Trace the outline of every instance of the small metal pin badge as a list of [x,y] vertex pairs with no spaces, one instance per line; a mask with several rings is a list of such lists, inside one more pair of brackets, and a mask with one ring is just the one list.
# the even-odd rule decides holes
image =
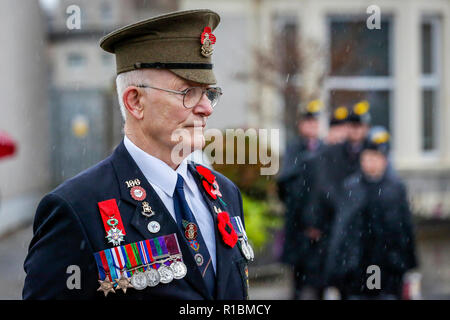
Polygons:
[[156,233],[160,231],[160,224],[156,221],[151,221],[147,226],[148,230],[152,233]]
[[155,215],[155,213],[152,209],[148,202],[142,202],[142,215],[143,215],[148,218],[154,215]]

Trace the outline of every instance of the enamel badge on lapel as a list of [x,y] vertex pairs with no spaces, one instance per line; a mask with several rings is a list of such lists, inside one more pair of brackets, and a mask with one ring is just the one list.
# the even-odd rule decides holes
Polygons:
[[106,238],[108,239],[108,243],[112,243],[114,246],[118,246],[123,241],[126,234],[123,225],[120,213],[115,199],[110,199],[98,203],[100,213],[104,226],[106,233]]
[[130,193],[133,199],[137,201],[141,201],[145,199],[146,197],[146,192],[143,188],[139,186],[136,186],[131,188]]
[[201,48],[201,52],[204,57],[208,57],[211,56],[214,50],[213,46],[216,42],[216,38],[212,33],[212,31],[210,27],[205,27],[202,34],[201,35],[201,42],[202,46]]
[[137,201],[141,201],[145,200],[146,196],[146,191],[140,185],[141,183],[139,179],[135,179],[126,181],[125,182],[128,188],[132,188],[130,190],[130,194],[133,199]]

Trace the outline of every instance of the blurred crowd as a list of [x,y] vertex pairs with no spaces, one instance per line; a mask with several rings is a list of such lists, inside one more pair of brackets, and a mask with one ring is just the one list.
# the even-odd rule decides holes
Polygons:
[[298,137],[288,144],[281,171],[277,179],[279,195],[285,206],[285,220],[282,262],[292,266],[295,286],[293,299],[406,299],[405,284],[405,273],[417,267],[417,262],[413,226],[405,185],[396,173],[389,157],[390,135],[384,127],[371,125],[370,106],[369,101],[360,101],[350,108],[343,106],[334,109],[330,117],[328,134],[323,140],[319,138],[319,117],[323,109],[320,100],[313,100],[299,113],[298,126]]

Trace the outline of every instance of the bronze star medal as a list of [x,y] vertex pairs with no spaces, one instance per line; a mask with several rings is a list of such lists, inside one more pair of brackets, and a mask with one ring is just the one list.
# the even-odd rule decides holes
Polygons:
[[96,290],[99,291],[103,291],[106,298],[109,292],[111,292],[115,293],[114,286],[113,288],[113,284],[107,277],[106,279],[102,281],[103,280],[98,280],[100,284],[100,287]]
[[116,283],[118,284],[118,288],[122,289],[125,294],[128,288],[133,288],[133,287],[130,282],[130,279],[122,275],[120,278],[121,279],[115,279]]

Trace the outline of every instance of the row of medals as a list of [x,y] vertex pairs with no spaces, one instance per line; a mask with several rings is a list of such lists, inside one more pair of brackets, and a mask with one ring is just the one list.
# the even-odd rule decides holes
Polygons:
[[[149,265],[142,266],[143,268],[147,268],[145,272],[137,271],[129,278],[122,275],[119,279],[115,279],[118,288],[122,289],[126,293],[127,288],[133,288],[137,290],[143,290],[148,287],[155,287],[160,283],[167,284],[173,281],[173,279],[183,279],[187,273],[187,266],[181,261],[173,260],[176,256],[172,257],[170,266],[165,265],[162,260],[160,267],[156,269]],[[126,182],[128,187],[135,187],[140,189],[131,188],[130,193],[134,199],[139,201],[145,198],[145,191],[139,186],[141,182],[137,179]],[[98,290],[103,290],[106,296],[108,292],[115,292],[113,283],[109,281],[99,281],[101,285]],[[142,202],[143,210],[142,214],[147,217],[150,217],[155,214],[149,206],[147,202]],[[123,241],[123,237],[121,237],[117,244]]]
[[[143,272],[137,271],[129,278],[123,275],[119,279],[115,279],[115,283],[117,283],[117,289],[122,289],[125,294],[128,288],[133,288],[137,290],[143,290],[148,287],[154,287],[161,283],[163,284],[167,284],[173,281],[173,279],[183,279],[187,273],[187,266],[181,261],[173,260],[169,267],[161,262],[160,268],[156,269],[149,265],[143,266],[143,268],[148,268]],[[114,288],[114,284],[108,280],[100,281],[100,286],[99,290],[103,291],[106,295],[110,292],[115,292]]]
[[145,272],[137,271],[131,276],[130,283],[134,289],[138,290],[142,290],[148,287],[154,287],[160,283],[164,284],[168,284],[174,279],[178,280],[184,278],[187,273],[187,268],[185,264],[181,261],[173,261],[169,266],[162,264],[157,270],[149,266]]

